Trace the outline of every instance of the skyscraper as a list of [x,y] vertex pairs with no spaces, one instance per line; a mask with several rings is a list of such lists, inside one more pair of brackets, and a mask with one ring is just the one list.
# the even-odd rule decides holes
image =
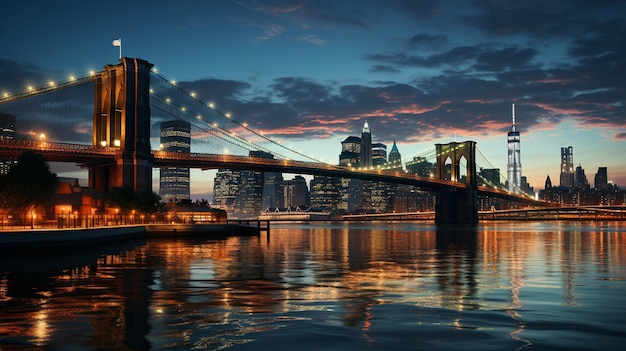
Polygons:
[[248,170],[242,170],[238,172],[240,174],[238,192],[234,200],[233,217],[240,219],[250,219],[257,218],[261,211],[264,175],[262,171]]
[[283,207],[283,180],[282,173],[278,172],[264,172],[263,190],[262,191],[263,194],[261,208],[262,210],[273,209]]
[[294,208],[298,207],[302,208],[304,207],[308,207],[309,203],[309,193],[306,181],[301,175],[297,175],[291,180],[287,180],[283,182],[284,206]]
[[[242,170],[238,172],[240,173],[238,193],[234,200],[234,208],[233,213],[234,217],[241,219],[250,219],[258,217],[262,209],[261,209],[263,197],[264,183],[264,172],[255,170]],[[260,151],[249,151],[249,156],[252,157],[273,159],[274,157],[271,153]]]
[[385,144],[381,143],[372,143],[372,164],[374,167],[378,166],[382,166],[387,163],[387,147]]
[[575,185],[574,180],[574,172],[573,153],[573,149],[572,145],[567,147],[561,147],[561,159],[560,186],[568,187],[572,187]]
[[[14,139],[15,127],[15,116],[10,114],[0,114],[0,140],[10,140]],[[11,160],[0,160],[0,175],[4,175],[7,174],[12,165],[17,161]]]
[[599,167],[597,173],[595,174],[594,181],[594,188],[598,190],[602,190],[607,186],[608,182],[608,176],[607,167]]
[[342,166],[350,166],[354,167],[358,166],[360,156],[361,152],[361,138],[354,136],[348,136],[345,140],[341,142],[342,146],[342,150],[339,156],[339,164]]
[[[189,168],[174,167],[160,168],[160,183],[159,194],[165,203],[183,199],[190,199],[190,173]],[[161,150],[168,152],[179,152],[190,153],[190,141],[191,131],[190,123],[178,120],[161,122],[160,139]]]
[[337,210],[341,201],[342,193],[341,195],[342,182],[341,178],[324,176],[315,176],[310,182],[310,204],[313,208],[325,210]]
[[233,213],[235,200],[236,196],[239,192],[240,171],[236,170],[223,169],[219,169],[214,179],[213,198],[213,206],[225,210],[228,214]]
[[582,169],[582,165],[578,164],[580,166],[576,167],[574,179],[575,187],[579,189],[588,189],[589,187],[588,181],[583,168]]
[[389,153],[388,158],[388,165],[391,169],[396,170],[402,170],[402,166],[401,155],[397,147],[395,139],[394,141],[391,150]]
[[522,172],[520,148],[520,133],[516,130],[515,117],[515,106],[513,103],[512,108],[512,124],[511,131],[509,132],[507,137],[508,141],[508,153],[507,174],[509,191],[513,193],[520,193]]
[[367,121],[366,121],[363,128],[362,133],[361,139],[360,162],[359,166],[369,168],[373,166],[372,153],[372,138],[370,130]]

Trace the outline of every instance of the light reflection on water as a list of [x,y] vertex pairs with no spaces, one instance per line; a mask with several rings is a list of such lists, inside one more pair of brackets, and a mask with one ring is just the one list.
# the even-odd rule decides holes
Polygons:
[[616,222],[545,222],[483,223],[473,228],[439,227],[429,223],[398,223],[306,224],[273,225],[270,236],[216,240],[149,240],[95,248],[78,252],[0,258],[0,351],[4,347],[39,347],[43,349],[178,350],[266,349],[333,350],[461,349],[616,349],[626,341],[624,292],[626,294],[626,227]]

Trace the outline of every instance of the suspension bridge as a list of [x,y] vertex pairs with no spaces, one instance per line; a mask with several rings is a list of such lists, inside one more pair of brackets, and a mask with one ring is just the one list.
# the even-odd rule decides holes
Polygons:
[[[0,113],[15,115],[20,137],[10,140],[0,140],[0,159],[11,159],[26,151],[34,151],[42,154],[50,162],[74,162],[89,170],[89,186],[102,193],[116,186],[129,186],[138,191],[152,191],[152,167],[180,167],[205,169],[243,169],[350,178],[417,186],[420,190],[437,193],[436,222],[478,222],[477,195],[484,195],[536,206],[549,206],[523,194],[507,192],[502,185],[480,177],[476,161],[478,150],[474,141],[455,142],[438,145],[419,156],[430,159],[435,166],[433,174],[425,176],[381,168],[357,168],[340,166],[322,162],[268,138],[215,108],[214,104],[201,101],[195,93],[186,91],[157,73],[152,64],[144,60],[124,57],[119,64],[105,66],[102,71],[60,83],[53,83],[14,94],[4,93],[0,98]],[[162,151],[158,149],[159,122],[173,119],[181,120],[191,124],[191,153],[175,153]],[[272,157],[254,157],[249,155],[259,151]],[[46,130],[46,138],[38,138],[38,130]]]

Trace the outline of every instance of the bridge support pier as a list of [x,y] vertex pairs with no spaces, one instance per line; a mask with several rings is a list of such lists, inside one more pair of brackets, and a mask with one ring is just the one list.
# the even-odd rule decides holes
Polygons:
[[437,194],[436,203],[435,223],[478,223],[477,188],[469,189],[458,189],[454,191],[443,191]]

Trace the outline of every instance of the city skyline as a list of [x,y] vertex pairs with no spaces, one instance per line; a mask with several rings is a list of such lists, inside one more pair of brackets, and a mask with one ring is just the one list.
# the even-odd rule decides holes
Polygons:
[[[626,187],[626,165],[617,152],[626,149],[626,124],[622,78],[626,59],[625,21],[619,17],[626,5],[620,2],[555,1],[548,3],[479,2],[351,1],[218,1],[207,4],[180,3],[173,8],[161,1],[127,4],[113,17],[99,22],[88,4],[57,4],[27,1],[14,4],[0,15],[3,33],[13,33],[4,42],[5,51],[0,56],[0,93],[23,90],[29,85],[44,85],[50,80],[82,75],[118,60],[118,50],[111,41],[121,39],[123,56],[147,58],[166,77],[177,81],[177,85],[206,101],[272,139],[309,153],[325,162],[337,164],[342,140],[358,133],[367,119],[374,139],[390,146],[395,139],[405,161],[441,142],[477,140],[479,149],[504,175],[507,165],[507,133],[511,127],[511,103],[516,105],[516,127],[520,133],[522,173],[536,189],[542,188],[547,175],[558,180],[560,147],[574,147],[574,165],[582,165],[588,175],[594,175],[600,167],[608,167],[608,180]],[[211,183],[192,171],[192,198],[210,193]]]

